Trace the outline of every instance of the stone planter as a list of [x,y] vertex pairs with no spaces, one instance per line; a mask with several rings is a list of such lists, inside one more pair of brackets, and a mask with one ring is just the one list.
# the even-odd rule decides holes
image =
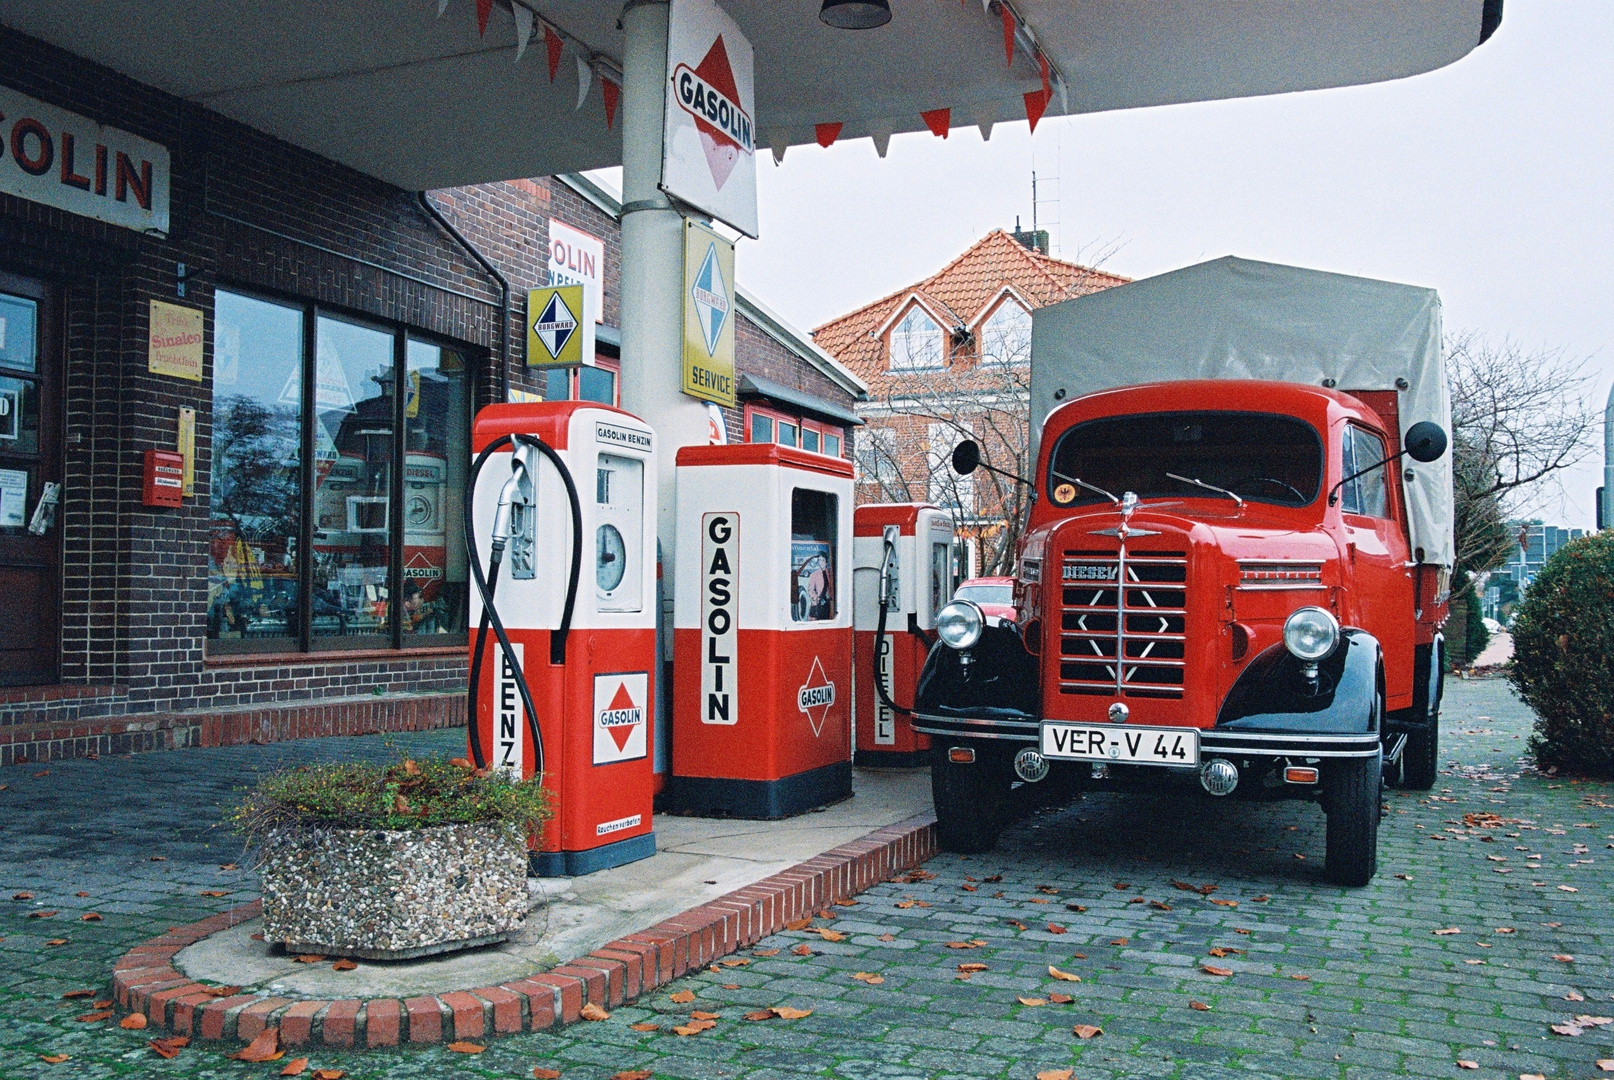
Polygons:
[[519,828],[492,823],[439,826],[402,832],[365,829],[299,830],[276,833],[266,841],[260,870],[265,940],[295,952],[377,959],[404,959],[502,941],[523,923],[529,907],[526,879],[528,862],[524,836]]

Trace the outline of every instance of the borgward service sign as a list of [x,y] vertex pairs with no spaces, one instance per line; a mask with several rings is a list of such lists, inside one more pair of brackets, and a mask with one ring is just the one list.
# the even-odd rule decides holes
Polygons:
[[672,195],[708,213],[749,236],[757,236],[753,72],[752,46],[731,17],[710,0],[671,0],[670,13],[662,188]]

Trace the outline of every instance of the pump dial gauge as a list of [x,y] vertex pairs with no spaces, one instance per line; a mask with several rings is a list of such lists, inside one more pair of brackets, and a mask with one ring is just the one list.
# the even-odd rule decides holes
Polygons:
[[611,524],[601,524],[596,531],[596,578],[598,590],[603,593],[611,593],[619,587],[625,575],[627,560],[625,543],[619,530]]

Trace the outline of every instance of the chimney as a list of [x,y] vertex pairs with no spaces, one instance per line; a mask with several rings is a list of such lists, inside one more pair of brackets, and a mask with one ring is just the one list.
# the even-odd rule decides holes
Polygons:
[[1029,250],[1045,255],[1049,255],[1049,232],[1046,230],[1022,231],[1019,217],[1017,216],[1014,230],[1012,234],[1013,239]]

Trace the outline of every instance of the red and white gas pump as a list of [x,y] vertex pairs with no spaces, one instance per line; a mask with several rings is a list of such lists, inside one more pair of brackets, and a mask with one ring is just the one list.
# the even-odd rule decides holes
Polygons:
[[850,758],[852,465],[845,461],[771,443],[683,447],[677,455],[677,488],[673,764],[668,796],[673,809],[769,820],[795,814],[851,795]]
[[[484,566],[494,532],[508,536],[492,602],[518,658],[538,719],[542,758],[531,740],[516,670],[490,634],[476,692],[475,739],[489,766],[529,777],[541,770],[557,813],[536,841],[531,864],[540,876],[579,875],[654,854],[652,748],[656,602],[656,492],[653,433],[645,422],[619,409],[583,401],[491,405],[480,411],[473,426],[473,450],[479,454],[504,435],[514,440],[490,454],[472,482],[476,556]],[[523,436],[538,436],[565,465],[577,496],[578,522],[562,475],[552,460]],[[574,566],[574,535],[581,535],[581,567],[568,626],[565,621],[568,586]],[[470,624],[477,628],[484,612],[479,589],[471,589]]]
[[859,765],[902,767],[924,764],[930,737],[914,732],[907,710],[912,704],[917,681],[933,640],[937,612],[951,599],[950,559],[954,533],[951,515],[933,505],[911,504],[865,504],[854,511],[855,738],[856,760]]

